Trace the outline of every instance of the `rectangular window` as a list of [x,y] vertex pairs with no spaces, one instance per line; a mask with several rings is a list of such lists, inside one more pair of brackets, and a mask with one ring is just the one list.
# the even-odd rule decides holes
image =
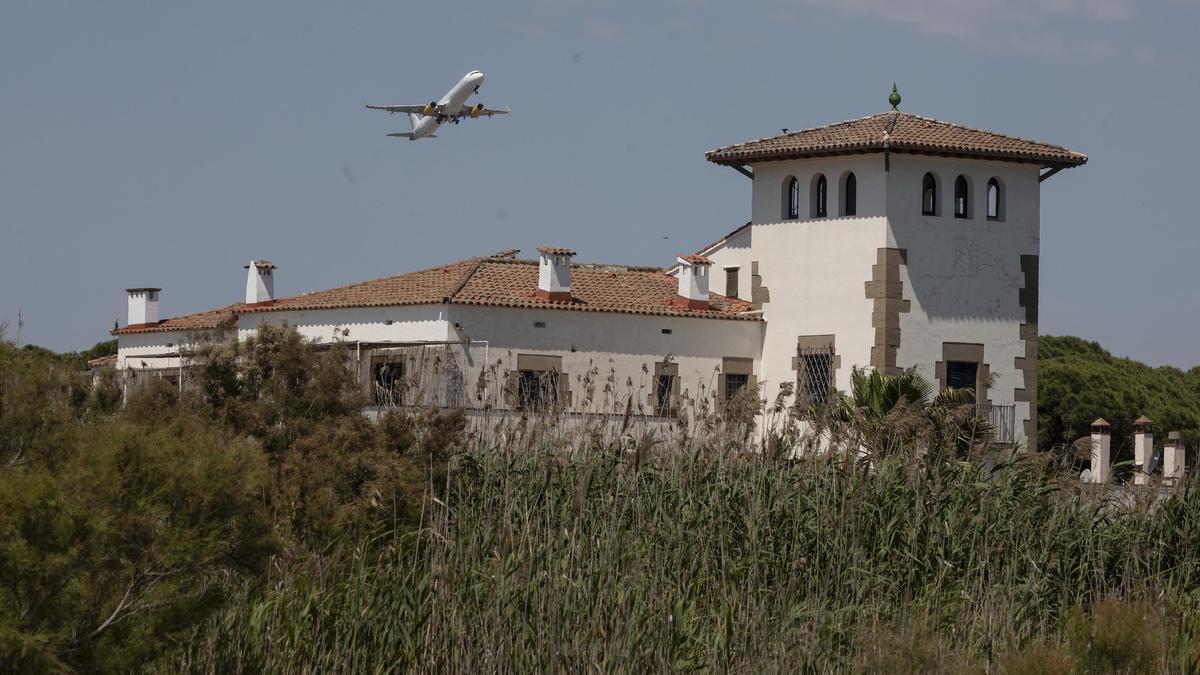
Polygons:
[[374,356],[371,358],[370,373],[372,388],[372,396],[376,406],[400,405],[403,401],[403,397],[405,377],[405,364],[402,356]]
[[725,385],[723,394],[725,400],[730,400],[740,391],[747,386],[748,382],[749,376],[745,374],[726,374],[724,382]]
[[556,371],[520,370],[518,381],[518,402],[521,410],[540,412],[551,409],[558,404],[558,383],[559,375]]
[[946,364],[946,384],[949,388],[958,389],[968,389],[975,390],[977,386],[977,377],[979,364],[975,362],[955,361],[948,361]]
[[725,295],[731,298],[735,298],[739,297],[738,278],[739,268],[735,267],[731,267],[729,268],[725,268],[726,278],[726,290]]
[[831,349],[825,348],[801,348],[797,366],[799,380],[797,388],[798,402],[810,405],[824,405],[828,402],[831,390],[833,389],[834,355]]
[[515,372],[511,372],[509,390],[513,396],[512,403],[517,409],[534,412],[545,412],[564,404],[570,404],[566,386],[569,381],[566,374],[562,372],[562,357],[531,354],[518,354]]
[[655,390],[654,394],[655,406],[654,414],[664,416],[669,416],[672,412],[672,398],[675,376],[667,374],[661,374],[655,376]]

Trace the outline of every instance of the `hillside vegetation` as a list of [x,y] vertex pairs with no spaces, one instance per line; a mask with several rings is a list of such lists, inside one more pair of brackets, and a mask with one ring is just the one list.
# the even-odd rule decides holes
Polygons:
[[[652,434],[627,421],[566,431],[553,420],[470,425],[461,413],[392,413],[373,423],[357,412],[362,403],[342,349],[314,350],[292,330],[265,329],[252,341],[217,340],[203,348],[193,390],[150,380],[123,405],[114,379],[93,382],[66,359],[0,342],[0,672],[430,672],[553,671],[1194,672],[1200,659],[1200,492],[1189,484],[1154,508],[1114,506],[1104,490],[1081,485],[1048,454],[994,455],[972,410],[952,395],[933,397],[916,378],[857,377],[854,392],[828,417],[832,433],[866,443],[867,453],[788,459],[788,432],[763,439],[745,425],[758,406],[746,399],[673,435]],[[795,411],[777,404],[767,414],[791,418]]]
[[1112,424],[1114,449],[1131,458],[1132,421],[1144,414],[1155,423],[1156,441],[1160,446],[1168,431],[1180,431],[1187,447],[1194,450],[1200,442],[1200,366],[1184,371],[1171,367],[1151,367],[1134,360],[1116,357],[1096,343],[1073,337],[1042,336],[1039,340],[1039,448],[1046,449],[1064,446],[1088,434],[1091,422],[1100,417]]

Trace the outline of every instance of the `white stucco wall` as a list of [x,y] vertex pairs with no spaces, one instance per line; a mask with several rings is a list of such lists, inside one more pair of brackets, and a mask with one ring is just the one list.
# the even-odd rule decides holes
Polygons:
[[786,202],[787,179],[793,175],[800,181],[799,219],[809,219],[811,206],[810,187],[817,173],[825,174],[828,182],[827,202],[829,217],[837,217],[841,214],[842,196],[842,177],[848,172],[854,172],[857,183],[857,204],[856,213],[858,217],[883,216],[886,211],[886,190],[883,154],[783,161],[760,162],[753,165],[752,209],[751,221],[755,223],[769,223],[783,221]]
[[415,306],[259,312],[241,314],[238,319],[239,339],[245,339],[261,325],[268,323],[275,325],[287,324],[296,327],[302,336],[322,342],[341,341],[376,342],[394,341],[403,342],[439,342],[451,339],[446,305],[415,305]]
[[118,335],[118,357],[116,366],[118,369],[131,368],[178,368],[180,359],[170,354],[177,354],[180,346],[188,341],[188,334],[183,332],[150,332],[122,335]]
[[[753,358],[757,374],[763,327],[762,322],[621,314],[452,305],[450,314],[461,339],[487,340],[488,360],[492,366],[502,360],[502,369],[516,369],[517,354],[531,354],[562,357],[563,371],[570,376],[575,404],[580,404],[582,395],[577,389],[578,378],[592,368],[598,369],[597,394],[593,410],[602,403],[600,393],[612,370],[618,394],[624,395],[630,382],[643,398],[652,391],[654,366],[668,355],[677,364],[682,389],[695,397],[701,384],[711,391],[723,357]],[[476,344],[471,347],[472,359],[465,370],[467,385],[473,385],[484,368],[483,345]]]
[[[942,359],[943,342],[983,343],[985,360],[996,380],[989,397],[994,404],[1013,405],[1015,390],[1026,386],[1013,361],[1026,353],[1018,329],[1025,320],[1025,309],[1019,305],[1019,291],[1025,282],[1020,257],[1039,253],[1039,213],[1040,207],[1039,168],[1033,165],[893,155],[888,180],[888,246],[907,249],[907,265],[901,269],[905,298],[912,301],[910,313],[900,315],[901,343],[896,362],[900,367],[915,367],[929,380],[935,383],[934,364]],[[940,216],[921,215],[921,181],[928,170],[938,175]],[[972,202],[971,217],[963,220],[953,217],[954,180],[961,174],[970,178]],[[986,184],[994,175],[1004,184],[1004,221],[986,220]],[[1020,421],[1028,417],[1028,403],[1016,403],[1017,435],[1024,438]]]
[[782,382],[794,382],[796,374],[792,367],[799,335],[836,335],[836,351],[842,361],[835,379],[839,390],[848,389],[851,365],[868,366],[875,333],[871,323],[873,302],[865,297],[864,284],[870,279],[878,248],[885,245],[887,224],[883,217],[851,217],[752,224],[709,255],[718,267],[739,266],[742,298],[750,298],[752,265],[757,260],[760,277],[769,294],[769,301],[763,305],[763,316],[767,325],[763,346],[760,380],[765,384],[766,397],[773,398]]

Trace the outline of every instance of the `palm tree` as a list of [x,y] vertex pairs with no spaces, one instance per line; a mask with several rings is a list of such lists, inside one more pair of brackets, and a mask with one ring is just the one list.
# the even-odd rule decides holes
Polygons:
[[933,386],[912,369],[893,375],[885,375],[876,370],[863,370],[856,368],[851,372],[851,391],[836,402],[835,417],[870,454],[883,455],[906,448],[936,452],[950,452],[960,457],[988,440],[994,432],[989,424],[977,415],[975,390],[944,388],[934,396]]

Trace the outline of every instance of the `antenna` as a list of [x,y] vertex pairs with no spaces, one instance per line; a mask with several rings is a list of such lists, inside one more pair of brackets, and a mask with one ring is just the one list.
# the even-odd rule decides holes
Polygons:
[[22,311],[23,307],[19,305],[18,310],[17,321],[16,344],[18,350],[21,346],[23,324]]

